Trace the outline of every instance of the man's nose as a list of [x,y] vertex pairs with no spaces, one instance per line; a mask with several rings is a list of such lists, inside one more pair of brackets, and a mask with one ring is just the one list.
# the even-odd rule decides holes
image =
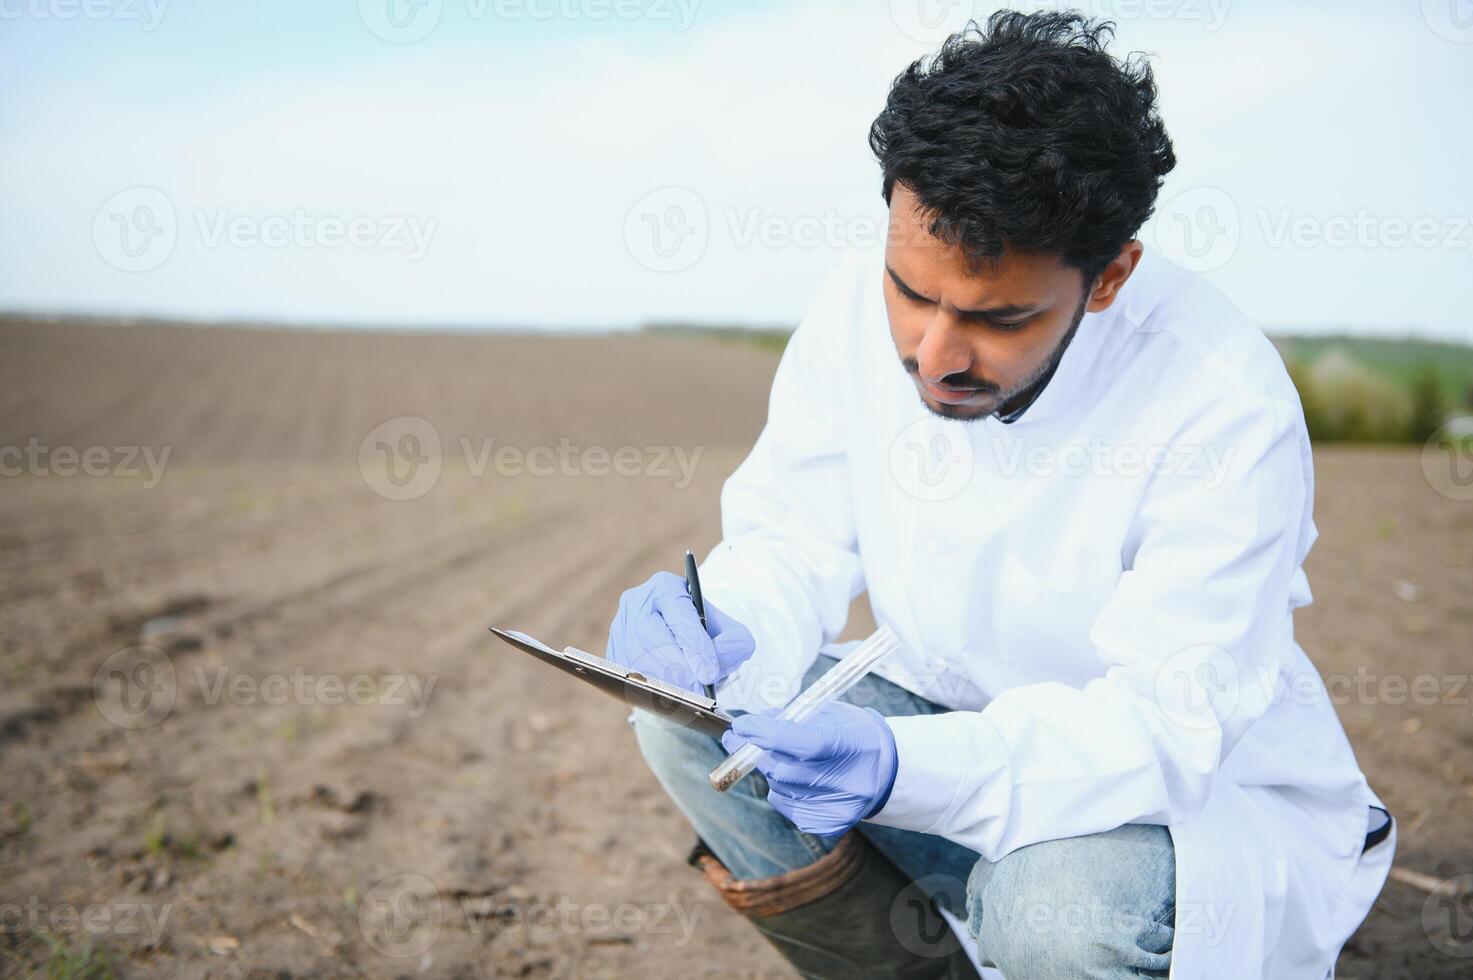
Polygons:
[[968,373],[972,365],[972,352],[958,323],[945,312],[938,310],[926,329],[915,355],[922,379],[929,382],[938,382],[951,375]]

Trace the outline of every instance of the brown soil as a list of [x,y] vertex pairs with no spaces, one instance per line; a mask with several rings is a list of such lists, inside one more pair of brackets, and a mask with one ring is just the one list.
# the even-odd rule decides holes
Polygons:
[[[47,963],[47,935],[76,959],[93,940],[121,976],[781,976],[784,964],[683,863],[691,834],[640,761],[620,705],[536,666],[484,632],[494,622],[599,653],[620,591],[718,540],[718,489],[761,426],[774,357],[739,346],[682,338],[421,336],[0,322],[0,446],[87,447],[170,449],[162,478],[43,474],[0,477],[0,972],[26,975]],[[1412,451],[1329,449],[1319,452],[1319,539],[1309,569],[1317,603],[1298,618],[1301,641],[1325,674],[1466,675],[1473,611],[1473,509],[1432,492]],[[1442,688],[1454,705],[1378,696],[1338,707],[1364,766],[1402,823],[1398,865],[1440,878],[1473,872],[1473,690]],[[1467,977],[1469,961],[1441,953],[1423,933],[1424,892],[1393,882],[1341,960],[1341,977]],[[360,443],[378,424],[409,414],[432,422],[446,459],[435,486],[416,500],[392,501],[371,491],[358,466]],[[640,447],[641,476],[477,473],[460,440],[474,447]],[[124,683],[102,666],[137,670],[159,699],[134,722],[114,696]],[[653,466],[661,446],[702,453],[688,487],[673,459]],[[311,683],[359,683],[354,704],[344,691]]]

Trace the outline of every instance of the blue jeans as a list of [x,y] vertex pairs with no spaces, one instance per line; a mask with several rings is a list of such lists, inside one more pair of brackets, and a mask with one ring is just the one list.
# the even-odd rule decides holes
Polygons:
[[[856,829],[935,902],[965,922],[982,955],[1012,980],[1069,977],[1112,979],[1168,975],[1172,943],[1175,900],[1174,850],[1168,830],[1158,825],[1130,824],[1101,834],[1043,842],[1019,849],[994,862],[940,836],[862,823]],[[803,868],[829,852],[839,839],[813,836],[798,829],[768,804],[766,782],[757,771],[722,795],[710,787],[706,775],[727,755],[717,739],[637,710],[630,719],[644,758],[666,791],[707,846],[737,879],[760,879]],[[888,716],[942,713],[947,709],[872,675],[861,681],[842,699]],[[804,687],[836,663],[836,658],[821,653],[804,680]]]

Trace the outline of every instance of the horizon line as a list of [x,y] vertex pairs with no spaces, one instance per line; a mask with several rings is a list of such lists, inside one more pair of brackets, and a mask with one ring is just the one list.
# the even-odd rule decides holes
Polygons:
[[[0,322],[60,323],[67,322],[122,326],[157,326],[206,329],[242,329],[352,333],[567,335],[585,336],[683,330],[705,332],[793,333],[797,324],[749,323],[709,320],[656,319],[634,324],[545,324],[474,322],[434,322],[386,321],[378,323],[320,320],[295,320],[260,318],[214,318],[148,314],[115,314],[53,310],[43,311],[0,307]],[[1396,334],[1384,327],[1334,325],[1269,327],[1259,324],[1269,338],[1332,337],[1390,342],[1409,341],[1473,348],[1473,339],[1444,336],[1409,327]]]

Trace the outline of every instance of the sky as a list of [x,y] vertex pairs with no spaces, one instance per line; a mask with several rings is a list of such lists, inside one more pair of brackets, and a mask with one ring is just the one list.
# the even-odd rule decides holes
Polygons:
[[[845,248],[881,244],[886,214],[866,134],[894,76],[970,16],[983,17],[996,5],[966,0],[180,0],[0,0],[0,309],[322,325],[608,329],[658,322],[793,325]],[[1178,159],[1141,240],[1214,281],[1267,329],[1473,339],[1473,133],[1466,102],[1473,85],[1473,0],[1320,3],[1309,0],[1090,0],[1075,7],[1118,23],[1115,52],[1150,55]]]

